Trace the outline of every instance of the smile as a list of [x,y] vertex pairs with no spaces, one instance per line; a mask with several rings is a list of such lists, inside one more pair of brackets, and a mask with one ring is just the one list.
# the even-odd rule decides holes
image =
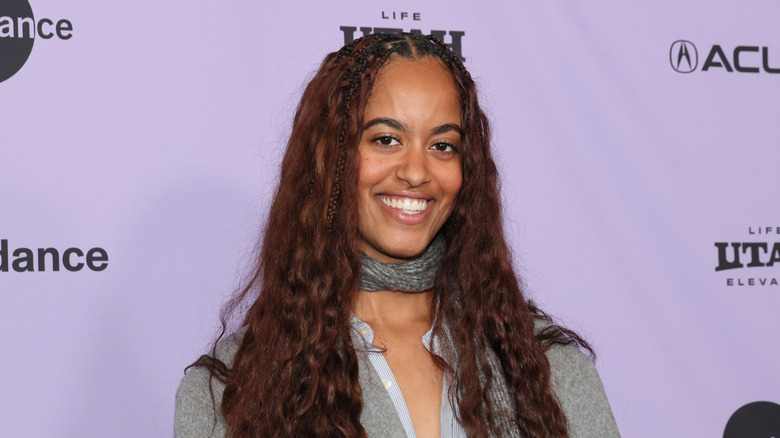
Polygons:
[[392,208],[401,210],[406,214],[420,214],[426,210],[430,202],[422,199],[416,199],[404,197],[379,195],[378,198],[386,205]]

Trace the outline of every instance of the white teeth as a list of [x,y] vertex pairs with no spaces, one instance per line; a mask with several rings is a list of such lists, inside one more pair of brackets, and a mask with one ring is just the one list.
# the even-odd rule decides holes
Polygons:
[[379,196],[380,200],[385,204],[393,208],[403,210],[404,213],[409,214],[418,214],[426,210],[428,205],[428,201],[418,199],[404,198],[391,198],[383,196]]

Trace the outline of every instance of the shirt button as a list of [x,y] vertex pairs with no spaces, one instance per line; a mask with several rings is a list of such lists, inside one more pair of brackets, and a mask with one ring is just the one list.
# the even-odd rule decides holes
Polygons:
[[392,386],[392,382],[388,380],[383,380],[383,384],[386,390],[389,390]]
[[364,326],[359,329],[359,333],[363,336],[367,336],[369,333],[369,328]]

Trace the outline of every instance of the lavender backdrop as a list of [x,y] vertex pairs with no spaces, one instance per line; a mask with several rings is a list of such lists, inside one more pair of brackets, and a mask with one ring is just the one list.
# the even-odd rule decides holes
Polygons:
[[[502,170],[507,226],[519,269],[532,296],[554,315],[593,341],[599,355],[597,364],[624,437],[721,437],[728,418],[742,405],[761,400],[780,403],[780,346],[775,338],[780,329],[780,248],[772,254],[773,244],[780,241],[780,205],[777,201],[780,75],[780,45],[776,22],[780,4],[766,0],[748,2],[661,1],[637,4],[606,0],[584,3],[561,1],[497,1],[281,2],[142,1],[106,4],[84,1],[29,0],[35,20],[70,21],[71,39],[36,37],[30,57],[17,74],[0,83],[0,237],[5,240],[7,272],[0,272],[0,376],[0,429],[5,437],[172,437],[173,396],[184,367],[206,349],[217,323],[217,311],[246,268],[274,185],[281,152],[301,87],[325,55],[344,44],[342,26],[442,30],[448,43],[460,31],[461,48],[494,124],[494,143]],[[70,248],[102,248],[109,255],[106,270],[53,271],[49,257],[45,271],[21,272],[13,270],[18,248],[56,248],[61,254]],[[746,268],[720,270],[717,242],[768,244],[736,253]],[[674,71],[680,52],[681,39],[697,69],[687,74]],[[0,9],[0,50],[12,43]],[[723,250],[726,262],[735,260],[732,245]],[[723,51],[706,62],[715,44]],[[73,253],[72,263],[87,261]]]

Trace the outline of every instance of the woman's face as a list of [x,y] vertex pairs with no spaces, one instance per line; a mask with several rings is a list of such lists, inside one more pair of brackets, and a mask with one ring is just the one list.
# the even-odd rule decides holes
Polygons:
[[359,197],[361,250],[372,258],[387,263],[397,263],[419,255],[424,251],[451,213],[462,182],[460,150],[461,140],[460,102],[452,75],[438,59],[422,58],[416,61],[404,60],[393,60],[380,70],[365,109],[363,130],[359,146],[360,159],[358,185]]

